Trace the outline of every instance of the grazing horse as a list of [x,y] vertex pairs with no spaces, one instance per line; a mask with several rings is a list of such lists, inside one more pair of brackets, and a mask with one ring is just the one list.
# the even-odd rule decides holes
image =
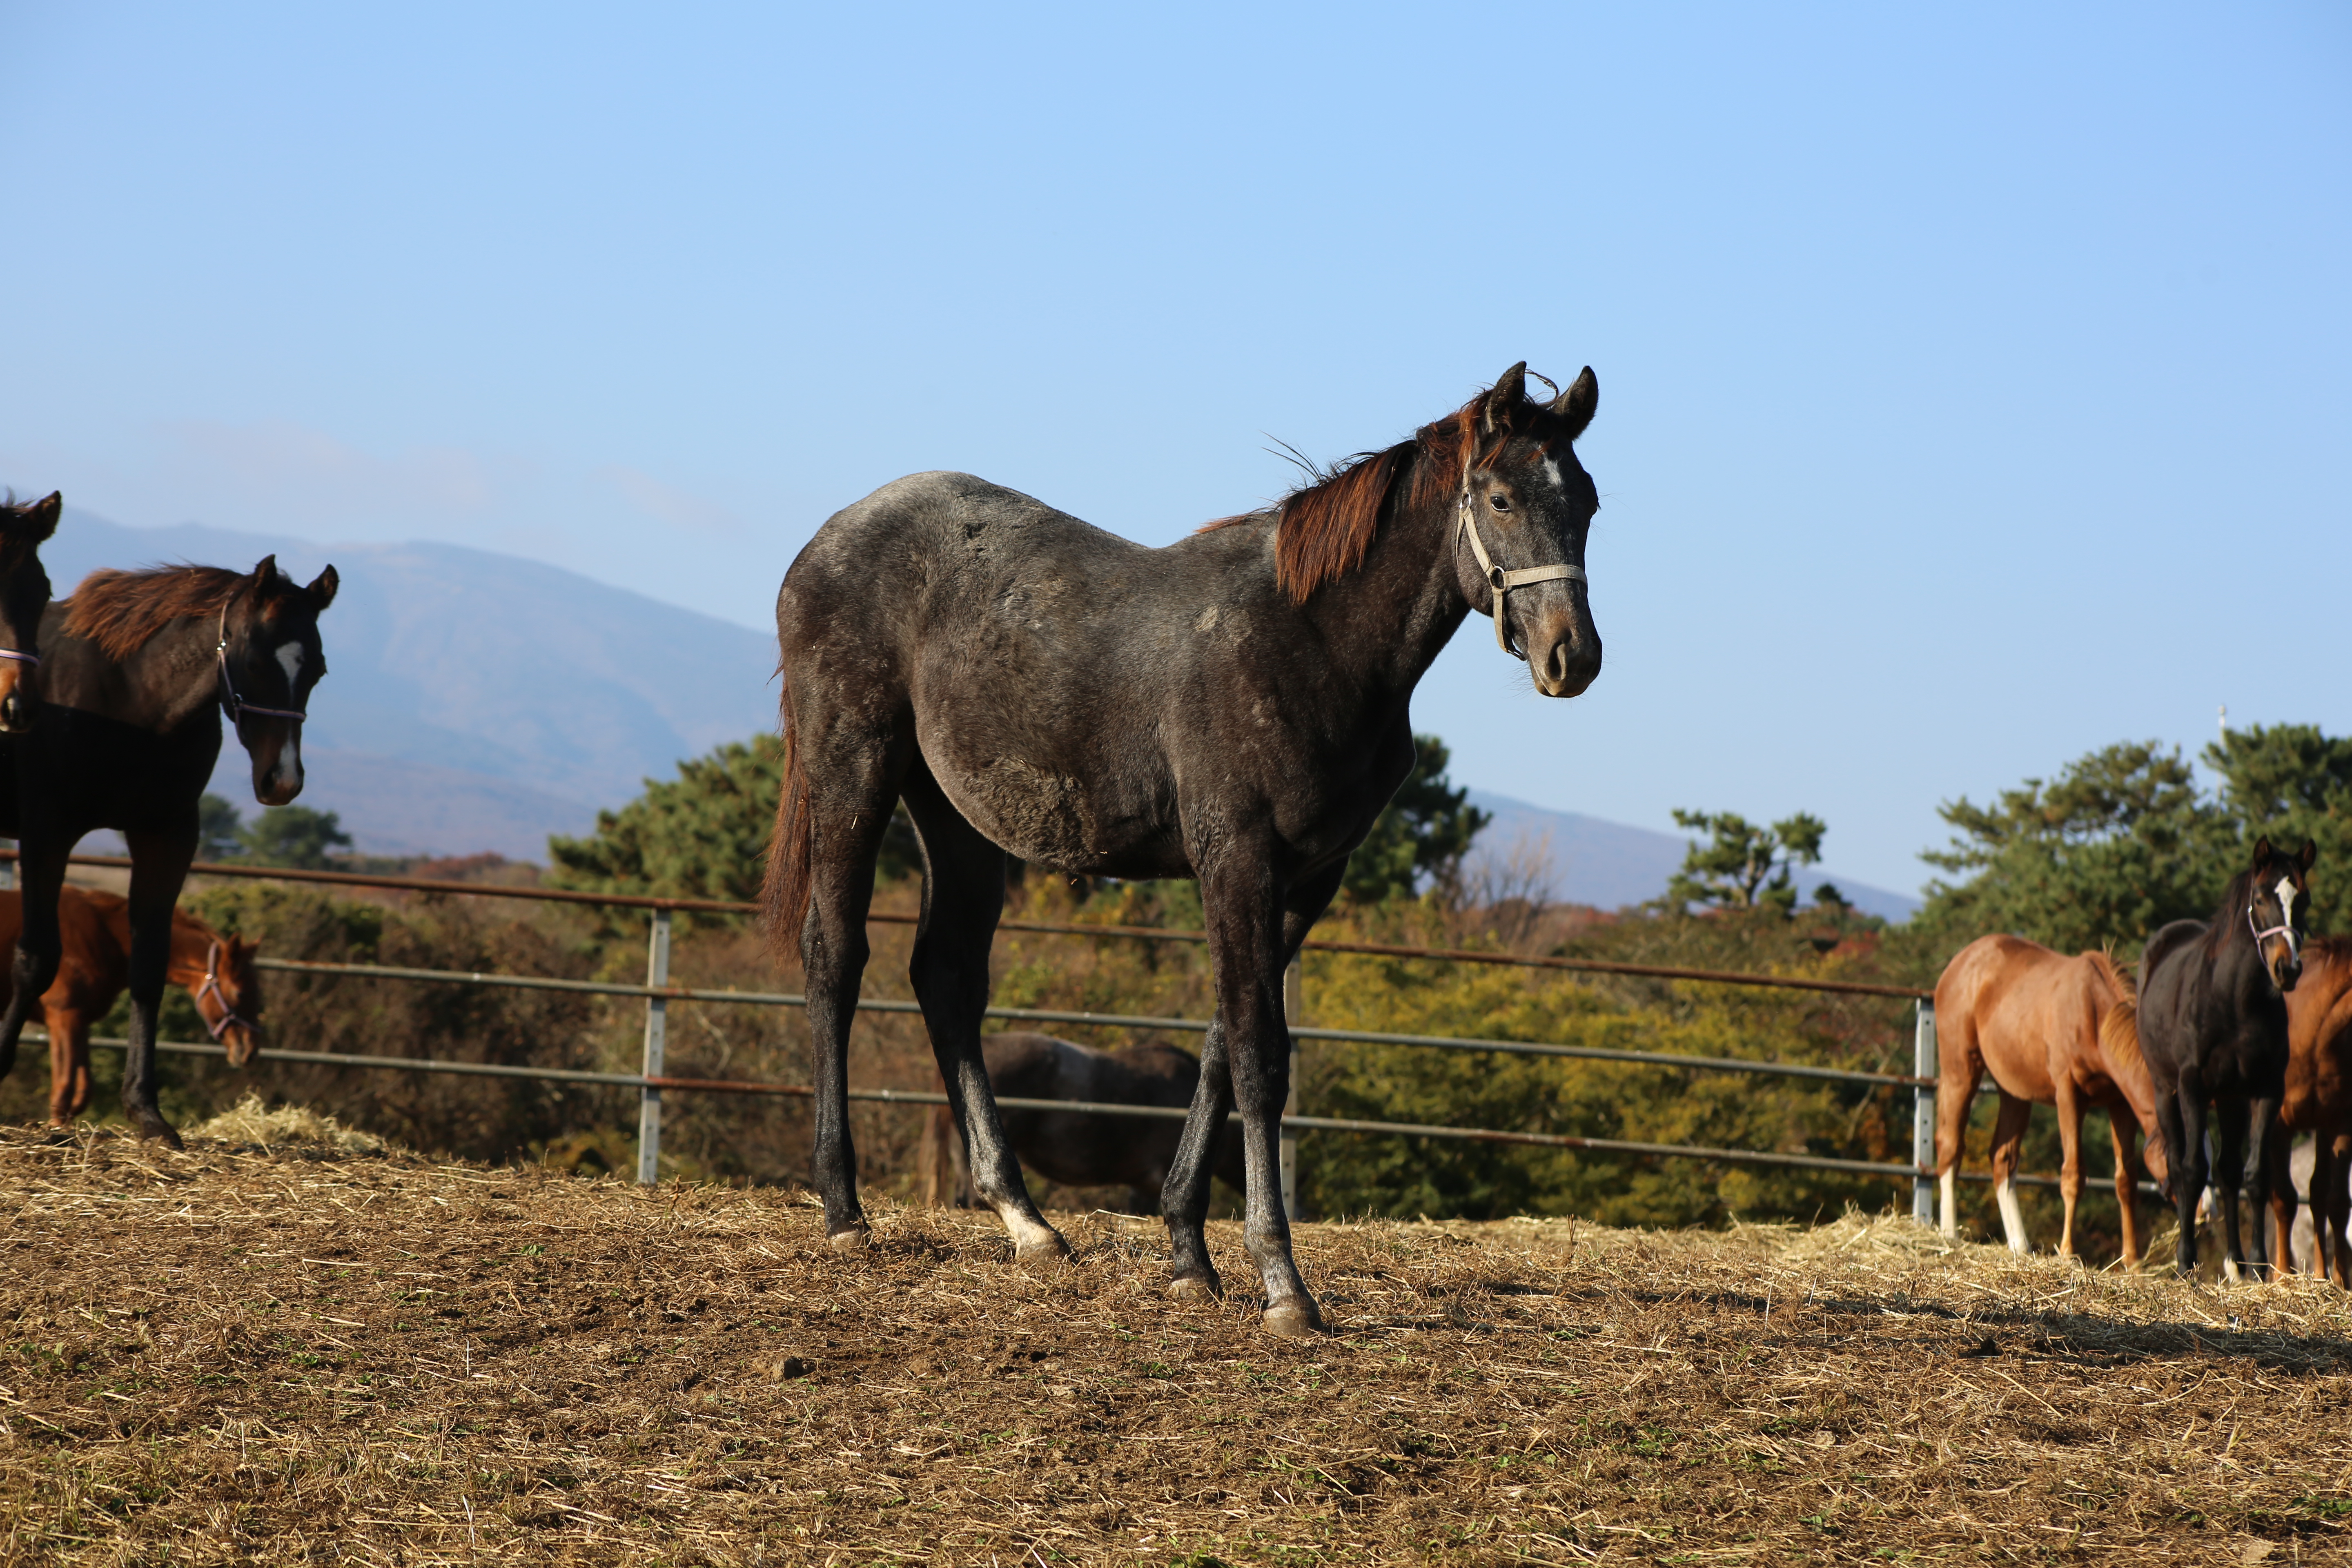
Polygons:
[[38,556],[39,546],[52,536],[61,513],[61,494],[54,492],[39,500],[17,503],[12,496],[0,502],[0,735],[28,731],[37,717],[41,691],[39,642],[42,617],[49,600],[51,584]]
[[[1198,1088],[1199,1059],[1175,1045],[1146,1044],[1098,1050],[1037,1033],[1010,1032],[983,1037],[983,1055],[992,1094],[1001,1097],[1175,1108],[1189,1107]],[[1177,1121],[1030,1110],[1003,1110],[1004,1134],[1021,1162],[1055,1183],[1076,1186],[1122,1185],[1129,1189],[1129,1209],[1142,1213],[1139,1194],[1148,1190],[1156,1200],[1173,1165],[1181,1129]],[[972,1202],[968,1162],[951,1113],[939,1106],[928,1120],[921,1158],[926,1202]],[[1244,1184],[1238,1142],[1220,1136],[1214,1172],[1238,1190]]]
[[1992,1152],[1996,1195],[2010,1248],[2021,1254],[2031,1250],[2013,1181],[2032,1104],[2052,1105],[2058,1114],[2063,1154],[2061,1181],[2065,1217],[2058,1254],[2074,1257],[2074,1222],[2083,1184],[2080,1132],[2085,1109],[2095,1105],[2109,1111],[2125,1262],[2136,1263],[2141,1252],[2136,1197],[2142,1131],[2151,1136],[2147,1162],[2161,1181],[2167,1169],[2149,1074],[2128,1026],[2107,1027],[2130,1000],[2131,985],[2104,952],[2070,958],[2016,936],[1992,934],[1968,944],[1948,965],[1936,987],[1935,1015],[1939,1047],[1937,1150],[1945,1234],[1957,1232],[1956,1182],[1967,1122],[1982,1076],[1989,1071],[2000,1093]]
[[0,806],[0,831],[23,840],[23,926],[12,971],[13,991],[0,1026],[0,1077],[13,1068],[20,1029],[55,979],[62,957],[58,909],[68,854],[86,833],[106,826],[122,832],[133,862],[130,896],[131,1031],[122,1089],[123,1110],[140,1137],[181,1142],[156,1105],[155,1018],[168,971],[173,910],[199,841],[198,803],[220,752],[224,710],[250,756],[254,795],[267,806],[290,803],[303,787],[299,728],[310,690],[325,670],[317,620],[335,596],[339,576],[331,565],[308,587],[294,583],[267,556],[249,575],[201,565],[91,574],[69,601],[51,605],[42,621],[44,699],[36,731],[0,741],[16,755],[0,777],[14,787]]
[[[129,900],[110,892],[68,885],[60,889],[58,909],[63,952],[57,977],[40,999],[52,1061],[51,1121],[63,1127],[87,1109],[90,1100],[89,1037],[92,1025],[106,1015],[128,984],[131,940]],[[242,1068],[260,1046],[261,988],[254,959],[259,945],[221,934],[190,912],[173,910],[166,982],[188,989],[211,1039],[226,1047],[230,1066]],[[12,954],[21,929],[22,896],[0,891],[0,951]]]
[[[2179,1219],[2177,1268],[2185,1276],[2197,1268],[2196,1209],[2210,1177],[2219,1193],[2228,1276],[2239,1279],[2242,1264],[2259,1279],[2268,1272],[2266,1239],[2257,1200],[2250,1254],[2242,1248],[2238,1196],[2249,1165],[2245,1145],[2251,1124],[2255,1179],[2265,1185],[2290,1047],[2286,997],[2300,979],[2304,920],[2309,905],[2308,873],[2317,850],[2308,840],[2298,857],[2279,854],[2265,837],[2256,840],[2249,868],[2233,878],[2211,920],[2171,921],[2149,937],[2143,952],[2135,1029],[2155,1086]],[[2215,1167],[2209,1172],[2205,1145],[2208,1104],[2214,1105]]]
[[2352,1164],[2352,938],[2315,938],[2303,949],[2304,974],[2287,998],[2289,1051],[2278,1121],[2281,1135],[2271,1141],[2271,1190],[2283,1269],[2295,1271],[2292,1240],[2297,1205],[2288,1162],[2293,1135],[2308,1132],[2314,1136],[2314,1163],[2308,1192],[2313,1218],[2315,1254],[2312,1271],[2352,1289],[2352,1247],[2347,1247],[2347,1221],[2352,1219],[2352,1186],[2347,1186],[2347,1166]]
[[1524,364],[1411,438],[1318,476],[1269,510],[1220,521],[1164,549],[1148,549],[970,475],[931,472],[898,480],[830,518],[789,569],[778,598],[785,764],[763,895],[770,940],[803,962],[815,1090],[814,1175],[835,1246],[866,1245],[846,1114],[845,1054],[868,945],[864,930],[878,847],[901,799],[920,836],[926,879],[910,974],[982,1199],[1003,1218],[1024,1263],[1066,1257],[1066,1244],[1034,1208],[989,1089],[980,1035],[1008,855],[1084,875],[1199,879],[1217,990],[1198,1089],[1161,1200],[1172,1248],[1171,1293],[1202,1300],[1222,1292],[1203,1237],[1213,1135],[1237,1102],[1246,1173],[1245,1247],[1264,1279],[1268,1331],[1300,1335],[1320,1329],[1276,1194],[1276,1126],[1288,1085],[1283,969],[1339,888],[1347,862],[1415,760],[1408,707],[1414,686],[1471,610],[1492,614],[1498,644],[1526,660],[1542,695],[1574,697],[1601,668],[1581,562],[1598,492],[1571,449],[1598,405],[1591,369],[1550,402],[1528,397]]

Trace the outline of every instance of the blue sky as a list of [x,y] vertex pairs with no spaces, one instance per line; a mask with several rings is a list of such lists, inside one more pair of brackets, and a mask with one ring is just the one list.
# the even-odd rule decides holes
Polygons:
[[1603,401],[1581,450],[1605,497],[1591,561],[1608,668],[1584,699],[1549,703],[1475,621],[1425,683],[1416,719],[1454,744],[1457,777],[1530,802],[1667,829],[1674,805],[1824,816],[1829,863],[1864,881],[1915,889],[1941,798],[1986,794],[2124,736],[2202,743],[2223,700],[2235,720],[2352,725],[2335,597],[2352,575],[2344,479],[2352,403],[2352,14],[2340,5],[1964,7],[1030,8],[1,6],[0,479],[138,526],[194,521],[319,541],[443,538],[525,554],[756,626],[790,558],[828,512],[907,470],[966,468],[1153,543],[1277,493],[1290,478],[1267,436],[1328,457],[1395,439],[1522,358],[1560,380],[1592,363]]

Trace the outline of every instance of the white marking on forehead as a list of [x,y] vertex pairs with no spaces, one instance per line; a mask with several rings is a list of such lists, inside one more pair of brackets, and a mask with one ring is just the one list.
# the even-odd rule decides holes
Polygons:
[[2296,890],[2292,876],[2282,876],[2276,886],[2275,892],[2280,905],[2282,923],[2292,923],[2292,911]]
[[297,682],[304,657],[304,648],[299,641],[290,641],[278,647],[274,656],[284,671],[290,688]]
[[1543,463],[1543,469],[1548,479],[1555,489],[1564,493],[1564,483],[1561,471],[1556,459],[1547,456]]

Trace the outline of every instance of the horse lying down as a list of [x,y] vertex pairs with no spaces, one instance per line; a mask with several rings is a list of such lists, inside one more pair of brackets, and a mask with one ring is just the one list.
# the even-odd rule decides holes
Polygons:
[[[1011,1032],[983,1037],[982,1051],[992,1091],[1000,1098],[1050,1100],[1185,1109],[1192,1100],[1201,1071],[1197,1058],[1175,1046],[1139,1044],[1104,1052],[1038,1033]],[[1051,1181],[1069,1186],[1125,1186],[1127,1213],[1155,1213],[1185,1124],[1180,1117],[1148,1118],[1006,1108],[1002,1114],[1006,1135],[1020,1163]],[[937,1107],[928,1121],[919,1159],[919,1193],[930,1205],[969,1206],[975,1204],[965,1148],[948,1107]],[[1220,1131],[1210,1162],[1215,1174],[1240,1192],[1244,1182],[1240,1140],[1228,1129]]]

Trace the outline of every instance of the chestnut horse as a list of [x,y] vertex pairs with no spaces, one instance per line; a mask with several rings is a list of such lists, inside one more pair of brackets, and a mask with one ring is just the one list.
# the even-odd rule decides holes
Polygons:
[[2140,1138],[2148,1133],[2147,1164],[2161,1181],[2167,1169],[2148,1072],[2128,1027],[2110,1028],[2108,1020],[2126,1016],[2132,987],[2105,952],[2086,952],[2072,959],[2020,937],[1995,934],[1974,941],[1949,962],[1935,990],[1938,1056],[1937,1163],[1941,1180],[1941,1226],[1946,1235],[1957,1234],[1956,1183],[1967,1123],[1981,1077],[1989,1071],[2000,1093],[1992,1152],[1996,1199],[2011,1251],[2030,1250],[2014,1183],[2023,1135],[2034,1103],[2056,1109],[2063,1152],[2061,1184],[2065,1216],[2058,1254],[2074,1257],[2074,1221],[2084,1182],[2080,1160],[2083,1115],[2093,1105],[2108,1111],[2115,1152],[2115,1180],[2121,1215],[2124,1261],[2136,1264],[2142,1252],[2136,1198],[2141,1170]]
[[[1009,1032],[983,1037],[982,1047],[992,1093],[1001,1097],[1175,1108],[1190,1106],[1197,1089],[1200,1063],[1191,1053],[1172,1045],[1145,1043],[1101,1051],[1038,1033]],[[1127,1186],[1129,1212],[1143,1212],[1138,1199],[1147,1189],[1155,1202],[1173,1164],[1182,1128],[1177,1120],[1012,1109],[1002,1113],[1005,1134],[1023,1163],[1055,1183],[1075,1186]],[[950,1112],[940,1106],[928,1120],[919,1162],[923,1197],[932,1205],[971,1203],[970,1167]],[[1213,1160],[1216,1174],[1238,1190],[1244,1184],[1237,1139],[1221,1134]]]
[[23,910],[7,1010],[0,1019],[0,1077],[13,1068],[21,1027],[54,982],[62,955],[58,910],[68,855],[88,832],[110,826],[122,832],[133,862],[130,895],[131,1025],[121,1093],[123,1109],[138,1136],[180,1142],[156,1104],[155,1020],[168,969],[173,910],[199,840],[198,804],[220,752],[224,712],[250,756],[253,793],[267,806],[290,803],[303,788],[299,732],[310,690],[326,670],[317,623],[339,587],[331,565],[307,587],[289,579],[268,556],[248,574],[203,565],[90,574],[69,601],[51,605],[41,620],[43,693],[38,721],[26,735],[0,734],[0,749],[14,753],[0,769],[0,834],[20,837]]
[[2304,947],[2304,975],[2287,997],[2289,1054],[2279,1115],[2280,1135],[2271,1142],[2271,1191],[2283,1270],[2294,1271],[2292,1239],[2298,1201],[2288,1170],[2293,1135],[2307,1132],[2315,1140],[2308,1194],[2315,1237],[2312,1271],[2352,1289],[2352,1249],[2347,1249],[2347,1220],[2352,1220],[2352,1186],[2347,1186],[2347,1165],[2352,1165],[2352,938],[2315,938]]
[[1584,691],[1601,668],[1582,562],[1598,492],[1571,448],[1598,406],[1591,371],[1550,402],[1529,399],[1521,363],[1453,414],[1312,481],[1268,510],[1223,521],[1162,549],[1147,549],[969,474],[929,473],[899,479],[830,518],[789,568],[777,604],[785,763],[763,894],[769,940],[803,963],[814,1090],[814,1174],[835,1246],[866,1246],[845,1099],[846,1048],[868,949],[865,926],[878,850],[901,800],[923,845],[925,891],[909,973],[982,1199],[1002,1216],[1024,1263],[1066,1258],[1068,1247],[1031,1200],[991,1095],[981,1043],[992,941],[1003,904],[1007,855],[1076,874],[1199,879],[1217,996],[1192,1110],[1161,1198],[1171,1246],[1171,1294],[1205,1300],[1223,1289],[1204,1242],[1212,1145],[1237,1103],[1246,1173],[1245,1247],[1262,1279],[1269,1332],[1311,1334],[1322,1320],[1296,1265],[1275,1166],[1289,1050],[1281,1002],[1284,969],[1339,887],[1348,861],[1414,763],[1410,703],[1415,685],[1473,610],[1490,614],[1501,648],[1527,659],[1538,693],[1566,699]]
[[[2157,1092],[2179,1222],[2176,1269],[2192,1275],[2198,1264],[2197,1208],[2210,1175],[2222,1224],[2227,1276],[2240,1279],[2242,1266],[2258,1280],[2268,1273],[2268,1249],[2260,1196],[2271,1184],[2273,1144],[2290,1051],[2286,995],[2297,987],[2315,844],[2306,841],[2299,856],[2278,853],[2264,836],[2254,844],[2248,868],[2233,878],[2210,920],[2172,921],[2149,937],[2143,952],[2135,1028]],[[2250,1247],[2242,1247],[2239,1195],[2250,1168],[2257,1184]],[[2209,1172],[2205,1138],[2209,1106],[2213,1107],[2213,1161]]]
[[[131,939],[129,900],[114,893],[68,885],[60,889],[58,909],[64,953],[55,980],[40,999],[52,1059],[51,1121],[63,1127],[87,1109],[90,1099],[89,1036],[92,1026],[108,1013],[128,984]],[[230,1066],[241,1068],[252,1059],[260,1043],[261,989],[254,959],[259,945],[221,934],[193,914],[174,909],[166,980],[189,990],[210,1038],[226,1047]],[[0,955],[12,955],[21,929],[21,895],[0,891]]]

